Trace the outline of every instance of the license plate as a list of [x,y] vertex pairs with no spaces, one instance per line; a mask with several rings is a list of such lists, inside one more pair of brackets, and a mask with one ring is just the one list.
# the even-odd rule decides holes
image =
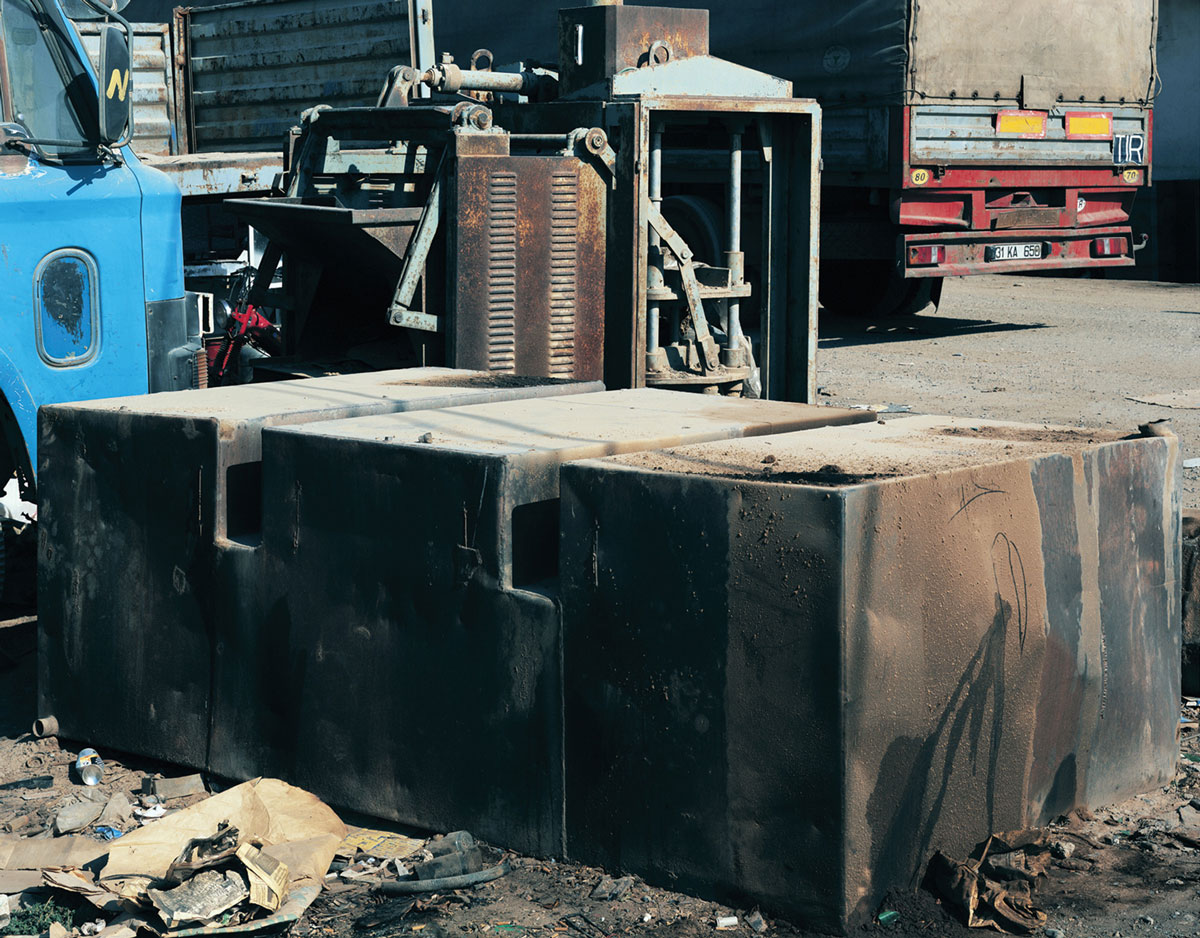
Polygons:
[[1026,243],[991,245],[986,248],[986,261],[1000,261],[1038,259],[1042,258],[1042,245],[1039,241],[1032,243]]

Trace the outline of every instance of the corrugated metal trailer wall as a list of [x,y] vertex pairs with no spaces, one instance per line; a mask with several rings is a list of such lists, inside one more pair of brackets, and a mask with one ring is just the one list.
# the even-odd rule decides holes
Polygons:
[[297,123],[300,112],[315,105],[348,106],[373,105],[391,67],[411,63],[410,0],[253,0],[201,8],[177,8],[174,23],[176,82],[180,89],[176,127],[186,130],[188,152],[279,150],[286,130]]

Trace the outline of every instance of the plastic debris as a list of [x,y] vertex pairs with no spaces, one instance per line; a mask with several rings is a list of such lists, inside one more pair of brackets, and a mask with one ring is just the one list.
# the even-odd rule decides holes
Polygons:
[[739,919],[735,914],[731,916],[718,916],[716,920],[716,930],[731,930],[737,928]]
[[896,922],[900,917],[900,913],[896,910],[885,910],[880,912],[877,918],[881,925],[889,926]]
[[106,841],[114,840],[122,836],[123,832],[117,828],[105,825],[97,825],[95,829]]
[[762,933],[766,931],[768,927],[767,923],[757,908],[746,917],[746,924],[750,926],[753,931],[757,933]]
[[104,806],[93,802],[77,802],[65,806],[59,811],[54,820],[54,832],[59,835],[69,833],[83,829],[95,822],[103,811]]

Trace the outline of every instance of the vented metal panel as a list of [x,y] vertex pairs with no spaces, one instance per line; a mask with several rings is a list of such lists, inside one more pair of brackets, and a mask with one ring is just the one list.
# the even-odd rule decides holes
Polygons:
[[[910,144],[912,162],[1015,161],[1048,164],[1094,162],[1111,164],[1113,160],[1113,145],[1111,140],[1067,140],[1062,113],[1072,110],[1094,111],[1098,108],[1073,108],[1064,105],[1049,116],[1044,139],[1030,139],[997,135],[995,131],[996,107],[962,105],[943,106],[936,105],[911,108]],[[1113,114],[1112,134],[1146,134],[1147,111],[1136,108],[1103,109]]]
[[391,67],[412,64],[409,0],[248,0],[205,8],[176,9],[176,47],[182,72],[178,82],[190,92],[184,112],[192,153],[225,150],[279,150],[286,129],[298,123],[300,112],[321,103],[336,107],[373,105]]
[[487,290],[488,315],[487,326],[488,344],[487,367],[491,371],[513,372],[516,355],[515,320],[516,312],[517,252],[517,174],[513,172],[493,172],[489,175],[488,190],[488,247]]
[[[132,78],[134,108],[134,151],[140,155],[166,156],[179,152],[172,122],[175,105],[175,90],[171,64],[169,31],[167,24],[134,23]],[[93,66],[98,70],[100,23],[80,22],[75,24]]]
[[605,283],[605,183],[595,168],[573,156],[487,156],[461,157],[456,164],[448,216],[455,219],[448,245],[451,276],[447,285],[449,361],[495,372],[595,379],[601,378]]
[[575,173],[557,173],[552,177],[551,206],[550,318],[550,374],[554,376],[571,376],[574,371],[575,351],[574,347],[577,285],[577,254],[579,211],[579,179]]

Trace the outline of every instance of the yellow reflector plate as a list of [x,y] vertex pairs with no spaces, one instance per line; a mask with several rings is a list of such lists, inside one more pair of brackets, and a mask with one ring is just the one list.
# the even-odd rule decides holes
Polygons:
[[1066,119],[1066,134],[1071,135],[1081,135],[1106,137],[1111,135],[1111,119],[1108,115],[1085,116],[1068,115]]
[[1043,134],[1045,125],[1045,116],[1041,114],[1000,113],[997,120],[997,132],[1001,133],[1022,134]]

